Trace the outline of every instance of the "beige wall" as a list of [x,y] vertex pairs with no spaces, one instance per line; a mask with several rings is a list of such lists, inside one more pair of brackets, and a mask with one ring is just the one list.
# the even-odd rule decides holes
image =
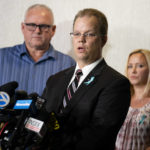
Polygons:
[[53,10],[55,19],[55,23],[57,27],[55,36],[52,41],[55,48],[62,52],[73,56],[72,51],[71,39],[69,35],[72,29],[72,22],[74,17],[78,10],[85,8],[89,8],[89,7],[98,9],[102,11],[107,17],[109,25],[108,37],[108,41],[103,51],[103,55],[105,58],[108,64],[123,74],[124,74],[124,70],[127,58],[129,52],[133,50],[133,49],[142,48],[150,49],[150,0],[1,0],[0,3],[0,47],[12,46],[23,42],[23,37],[21,31],[21,22],[23,21],[24,15],[25,10],[31,5],[37,3],[42,3],[47,5]]

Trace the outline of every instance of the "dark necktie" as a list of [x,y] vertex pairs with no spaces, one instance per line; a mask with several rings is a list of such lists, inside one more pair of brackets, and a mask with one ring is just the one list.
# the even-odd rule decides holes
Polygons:
[[81,69],[78,69],[75,74],[75,78],[74,79],[67,89],[67,91],[64,97],[63,102],[63,107],[65,108],[68,102],[70,101],[77,89],[80,78],[83,74]]

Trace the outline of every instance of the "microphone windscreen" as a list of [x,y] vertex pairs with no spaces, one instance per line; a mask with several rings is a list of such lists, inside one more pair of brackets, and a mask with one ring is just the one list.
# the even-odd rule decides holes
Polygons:
[[18,86],[18,83],[16,81],[12,81],[12,82],[7,83],[1,86],[0,87],[0,91],[3,91],[8,93],[11,98],[14,94],[15,92],[15,90]]
[[18,83],[15,81],[11,81],[13,82],[9,82],[1,86],[0,87],[1,92],[3,90],[12,89],[16,89],[18,87]]
[[28,96],[28,98],[33,100],[35,102],[36,101],[38,96],[39,96],[35,91],[34,93],[30,93]]
[[27,99],[28,97],[28,95],[26,91],[22,90],[17,90],[15,93],[15,98],[16,100]]

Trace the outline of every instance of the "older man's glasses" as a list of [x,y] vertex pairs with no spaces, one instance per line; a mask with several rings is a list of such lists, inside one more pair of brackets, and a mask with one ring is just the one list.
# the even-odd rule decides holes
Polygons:
[[71,35],[71,36],[75,38],[78,38],[82,36],[86,38],[92,38],[97,36],[97,34],[93,33],[89,33],[91,32],[82,34],[77,32],[73,32],[69,34]]
[[48,31],[50,27],[51,29],[52,25],[42,24],[36,25],[38,24],[30,23],[24,23],[29,31],[35,31],[37,27],[42,31]]

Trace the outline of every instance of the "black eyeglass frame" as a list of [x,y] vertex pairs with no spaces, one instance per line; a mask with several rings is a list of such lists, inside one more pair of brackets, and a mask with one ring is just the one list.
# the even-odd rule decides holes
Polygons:
[[[38,25],[34,23],[24,23],[28,28],[29,26],[28,30],[33,31],[35,31],[37,27],[42,31],[49,31],[47,30],[53,26],[53,25],[44,24],[40,24]],[[29,30],[29,28],[30,28],[30,29]]]

